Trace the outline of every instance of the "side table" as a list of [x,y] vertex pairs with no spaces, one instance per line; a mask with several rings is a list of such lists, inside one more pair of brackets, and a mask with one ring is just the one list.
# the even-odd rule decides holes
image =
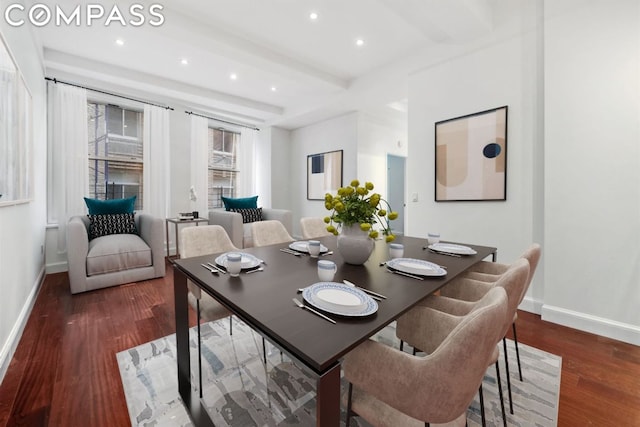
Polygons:
[[202,222],[208,223],[208,219],[206,218],[183,219],[175,218],[165,218],[166,234],[167,237],[166,242],[166,246],[167,258],[171,257],[170,253],[169,242],[169,223],[174,224],[175,229],[175,233],[176,257],[179,257],[179,225],[184,224],[191,224],[195,223],[197,227]]

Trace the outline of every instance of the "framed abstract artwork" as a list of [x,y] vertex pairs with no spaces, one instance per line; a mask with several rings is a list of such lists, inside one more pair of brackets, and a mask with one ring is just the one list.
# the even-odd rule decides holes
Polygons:
[[435,125],[435,201],[506,201],[507,165],[507,106],[497,108],[438,122]]
[[343,172],[343,150],[334,151],[309,155],[307,157],[307,200],[324,200],[325,193],[336,193],[338,189],[342,186]]

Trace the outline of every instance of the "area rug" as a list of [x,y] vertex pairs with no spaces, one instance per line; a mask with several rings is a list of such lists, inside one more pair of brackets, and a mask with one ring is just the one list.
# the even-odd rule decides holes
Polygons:
[[[262,362],[262,338],[243,323],[234,318],[233,335],[229,335],[229,320],[225,319],[201,325],[202,343],[203,399],[215,426],[315,426],[315,383],[312,376],[292,360],[267,342],[267,365]],[[132,426],[192,426],[191,422],[178,394],[175,339],[175,335],[171,335],[118,353],[117,358]],[[515,415],[507,414],[509,425],[530,426],[556,426],[561,365],[561,357],[521,344],[519,345],[524,381],[517,380],[517,364],[512,340],[508,341],[514,408]],[[502,426],[502,420],[494,369],[492,366],[485,376],[483,385],[487,425]],[[197,385],[197,336],[194,328],[190,332],[192,383]],[[393,324],[376,335],[375,339],[398,348],[399,343]],[[467,412],[468,426],[477,426],[481,424],[478,396]],[[352,419],[351,425],[364,427],[370,425],[358,417]],[[500,366],[506,400],[506,384],[503,365]]]

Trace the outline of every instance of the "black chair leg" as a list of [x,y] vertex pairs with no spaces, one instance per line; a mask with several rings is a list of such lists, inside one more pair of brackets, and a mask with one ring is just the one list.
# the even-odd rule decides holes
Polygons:
[[264,337],[262,338],[263,350],[263,359],[265,366],[267,362],[266,355],[266,342]]
[[352,383],[349,383],[348,394],[348,398],[346,414],[346,427],[350,427],[350,419],[352,411],[351,412],[352,394]]
[[232,317],[230,314],[229,318],[230,326],[230,335],[232,335],[233,334],[232,329]]
[[484,404],[483,391],[483,386],[481,382],[479,389],[478,393],[479,393],[480,408],[481,412],[481,416],[482,426],[486,427],[486,420]]
[[402,339],[400,342],[400,351],[403,351],[403,346],[404,342]]
[[505,361],[506,378],[507,378],[508,393],[510,409],[510,413],[514,415],[513,405],[512,392],[511,390],[510,377],[508,359],[507,349],[506,338],[503,338],[504,357]]
[[501,410],[503,419],[503,423],[504,427],[507,427],[507,423],[506,414],[504,403],[503,392],[502,388],[498,361],[497,360],[495,364],[496,372],[496,376],[499,394],[501,406]]
[[520,381],[523,381],[520,358],[519,355],[518,343],[516,331],[516,326],[515,321],[512,325],[512,327],[514,339],[516,354],[517,358],[519,375]]
[[200,309],[200,299],[196,299],[197,324],[197,328],[198,360],[198,365],[199,387],[199,394],[201,399],[203,398],[202,375],[201,347],[201,333],[200,324],[201,320]]

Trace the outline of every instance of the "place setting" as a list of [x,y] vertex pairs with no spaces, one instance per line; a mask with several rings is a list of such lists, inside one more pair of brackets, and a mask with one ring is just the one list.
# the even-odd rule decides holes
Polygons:
[[443,255],[458,257],[473,255],[477,254],[477,251],[467,246],[452,243],[440,242],[440,233],[428,233],[428,246],[423,246],[423,250],[427,249],[431,252]]
[[404,247],[402,244],[392,243],[389,246],[389,260],[385,262],[380,263],[380,266],[384,266],[388,272],[395,274],[401,275],[419,280],[423,280],[428,277],[444,277],[447,273],[446,267],[437,264],[432,262],[420,259],[408,258],[403,257],[404,253]]
[[[309,240],[307,241],[295,241],[289,244],[288,249],[296,253],[305,254],[309,255],[314,258],[320,256],[324,256],[333,254],[333,251],[330,251],[326,246],[322,245],[320,241],[316,240]],[[283,251],[287,252],[286,250]]]
[[214,263],[207,262],[206,264],[200,264],[205,268],[215,275],[228,273],[232,277],[237,277],[242,272],[249,274],[262,271],[265,269],[261,266],[265,262],[251,254],[243,252],[227,252],[215,258]]
[[303,302],[293,297],[294,304],[319,316],[332,323],[336,323],[334,319],[328,317],[325,313],[347,318],[358,318],[370,316],[378,311],[378,302],[387,298],[383,295],[366,289],[361,288],[346,280],[341,283],[332,281],[337,270],[336,264],[329,260],[318,260],[318,276],[320,281],[309,286],[297,289],[302,295]]

